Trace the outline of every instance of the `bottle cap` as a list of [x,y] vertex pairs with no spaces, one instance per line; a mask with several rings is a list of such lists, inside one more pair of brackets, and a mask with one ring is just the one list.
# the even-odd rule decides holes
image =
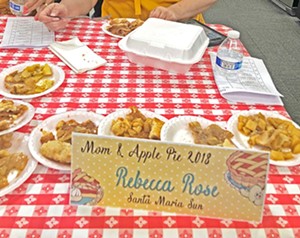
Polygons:
[[228,33],[228,37],[235,39],[238,39],[240,36],[240,32],[239,32],[235,30],[230,30]]

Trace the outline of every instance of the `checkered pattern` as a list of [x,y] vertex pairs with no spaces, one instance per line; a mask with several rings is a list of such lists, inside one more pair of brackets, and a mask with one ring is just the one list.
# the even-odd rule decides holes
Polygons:
[[[251,237],[300,237],[300,170],[299,166],[286,168],[282,167],[270,166],[263,220],[261,224],[227,220],[211,219],[198,216],[187,216],[164,213],[111,208],[91,207],[78,207],[69,205],[69,187],[70,177],[69,173],[53,170],[38,164],[37,169],[27,181],[14,191],[0,198],[0,237],[22,238],[27,237],[40,237],[44,238],[57,237],[65,238],[70,237],[80,238],[115,237],[139,238],[146,237]],[[71,70],[46,48],[38,49],[0,49],[0,70],[27,61],[48,61],[61,67],[66,72],[66,78],[63,84],[55,91],[43,97],[27,100],[37,109],[33,120],[18,131],[28,133],[40,122],[53,114],[73,110],[81,110],[92,111],[106,115],[120,108],[126,108],[133,105],[153,111],[169,118],[179,115],[200,115],[211,120],[220,121],[225,123],[234,111],[256,109],[276,111],[288,117],[285,108],[279,105],[272,106],[260,105],[250,105],[239,103],[229,103],[219,94],[213,75],[208,52],[217,48],[209,48],[200,62],[192,66],[190,72],[185,75],[178,75],[159,70],[130,63],[118,47],[118,39],[105,35],[101,30],[101,22],[90,22],[86,20],[77,20],[70,23],[66,29],[55,36],[57,41],[66,40],[76,36],[102,57],[106,59],[108,63],[94,71],[82,74],[74,74]],[[217,30],[226,33],[229,28],[221,25],[211,25]],[[0,21],[0,37],[7,21],[3,17]]]

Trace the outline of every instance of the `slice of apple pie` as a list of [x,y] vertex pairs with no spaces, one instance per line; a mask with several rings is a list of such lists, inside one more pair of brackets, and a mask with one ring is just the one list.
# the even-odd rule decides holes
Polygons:
[[207,127],[203,129],[200,123],[196,121],[194,121],[189,123],[189,129],[191,130],[195,144],[213,145],[217,145],[227,147],[234,147],[233,143],[231,141],[231,137],[232,139],[233,135],[230,131],[226,130],[215,124],[212,124]]
[[9,129],[16,121],[17,120],[23,116],[28,109],[28,107],[27,106],[22,104],[18,105],[15,104],[13,100],[8,100],[4,99],[0,101],[0,131],[3,131]]

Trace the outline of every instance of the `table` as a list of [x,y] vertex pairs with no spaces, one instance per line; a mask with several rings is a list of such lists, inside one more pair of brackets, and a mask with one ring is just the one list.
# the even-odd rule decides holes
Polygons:
[[[86,238],[115,237],[134,238],[151,237],[155,238],[164,237],[209,237],[213,238],[224,237],[284,237],[300,237],[300,171],[299,166],[291,167],[282,167],[270,166],[266,197],[262,223],[256,223],[214,219],[207,218],[137,210],[95,207],[78,207],[69,205],[69,186],[70,178],[69,173],[50,169],[39,164],[35,171],[27,181],[14,191],[0,198],[0,237],[22,238],[27,237],[35,238],[40,237],[44,238],[55,237],[64,238],[71,237]],[[75,74],[46,48],[38,49],[0,49],[0,69],[28,61],[48,61],[58,65],[66,72],[65,82],[55,91],[45,96],[39,98],[28,100],[37,110],[32,121],[18,131],[28,133],[41,121],[54,114],[74,110],[94,111],[100,114],[106,115],[120,108],[126,108],[133,105],[153,111],[169,118],[179,115],[200,115],[208,119],[222,122],[226,122],[233,112],[240,110],[259,109],[276,111],[288,117],[287,112],[283,106],[250,105],[239,103],[231,104],[221,97],[215,84],[208,52],[217,48],[209,48],[200,63],[194,65],[186,75],[177,75],[147,67],[143,67],[129,62],[117,45],[118,39],[105,35],[100,29],[102,23],[83,20],[77,20],[71,22],[66,29],[56,35],[56,40],[61,41],[77,36],[98,54],[107,60],[107,64],[96,70],[81,74]],[[210,25],[217,30],[226,33],[230,28],[220,25]],[[1,17],[0,21],[1,37],[7,20]]]

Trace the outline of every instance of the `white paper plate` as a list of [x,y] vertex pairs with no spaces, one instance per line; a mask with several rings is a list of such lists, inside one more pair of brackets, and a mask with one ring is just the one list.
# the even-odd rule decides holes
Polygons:
[[[118,118],[120,117],[124,118],[125,116],[131,112],[131,109],[127,108],[129,109],[121,109],[114,112],[106,116],[100,123],[98,130],[98,135],[115,136],[111,131],[111,125],[113,120]],[[160,115],[153,112],[141,109],[138,110],[146,117],[149,118],[155,118],[155,117],[161,120],[162,121],[166,122],[167,120],[166,118]]]
[[0,197],[5,195],[5,194],[9,193],[24,183],[30,176],[34,171],[37,165],[37,161],[33,159],[29,151],[28,147],[28,143],[29,137],[23,133],[15,132],[13,134],[12,142],[13,140],[13,145],[8,149],[7,149],[10,153],[21,152],[22,152],[27,155],[29,159],[25,168],[20,174],[20,175],[14,178],[13,177],[13,173],[11,178],[8,180],[12,179],[9,184],[9,185],[1,189],[0,190]]
[[[124,36],[122,36],[114,34],[107,30],[107,28],[110,24],[109,25],[109,21],[105,22],[102,26],[102,31],[107,34],[114,37],[119,38],[124,38]],[[137,19],[130,18],[126,18],[126,21],[127,19],[130,23],[131,22]]]
[[95,123],[97,127],[104,116],[92,112],[80,111],[71,111],[55,115],[46,119],[35,128],[33,130],[30,135],[29,140],[29,149],[34,158],[39,162],[45,166],[51,168],[59,170],[71,170],[71,164],[65,164],[53,161],[46,158],[40,153],[40,148],[41,146],[40,139],[42,135],[41,129],[51,132],[56,136],[56,132],[55,128],[58,122],[62,120],[68,120],[73,119],[79,122],[83,122],[89,119]]
[[223,128],[224,129],[226,129],[222,123],[209,120],[199,116],[178,116],[180,117],[175,117],[167,121],[164,125],[161,132],[161,140],[163,141],[167,141],[179,143],[183,143],[194,144],[194,140],[191,132],[188,125],[191,122],[195,121],[199,122],[202,128],[205,128],[212,124],[216,124]]
[[11,132],[16,130],[22,127],[28,123],[29,122],[30,122],[34,115],[35,111],[34,107],[30,104],[26,102],[18,100],[13,100],[14,104],[17,106],[22,104],[28,107],[28,109],[21,117],[16,120],[15,121],[8,129],[1,131],[0,132],[0,136]]
[[[248,142],[249,137],[244,135],[238,131],[237,124],[238,126],[238,117],[241,115],[248,116],[256,114],[260,112],[267,117],[274,117],[290,121],[298,128],[300,127],[295,123],[289,119],[283,116],[278,113],[272,111],[256,110],[253,110],[249,111],[243,111],[236,113],[233,114],[229,119],[227,123],[227,127],[234,133],[235,137],[234,136],[233,141],[239,148],[246,149],[254,149],[259,150],[259,148],[255,146],[251,148]],[[292,166],[299,165],[300,163],[300,154],[298,154],[294,156],[294,158],[289,160],[281,161],[270,160],[270,164],[276,165],[279,166]]]
[[[29,99],[39,97],[47,94],[55,90],[63,83],[65,76],[65,74],[63,70],[59,67],[48,62],[27,62],[25,63],[16,65],[9,68],[3,70],[0,74],[0,94],[4,96],[9,98],[22,99]],[[4,81],[5,77],[9,74],[17,70],[21,71],[26,67],[35,64],[43,64],[47,63],[51,68],[53,72],[53,75],[48,78],[54,80],[54,85],[50,88],[40,93],[33,94],[29,95],[24,95],[12,94],[5,88]]]

